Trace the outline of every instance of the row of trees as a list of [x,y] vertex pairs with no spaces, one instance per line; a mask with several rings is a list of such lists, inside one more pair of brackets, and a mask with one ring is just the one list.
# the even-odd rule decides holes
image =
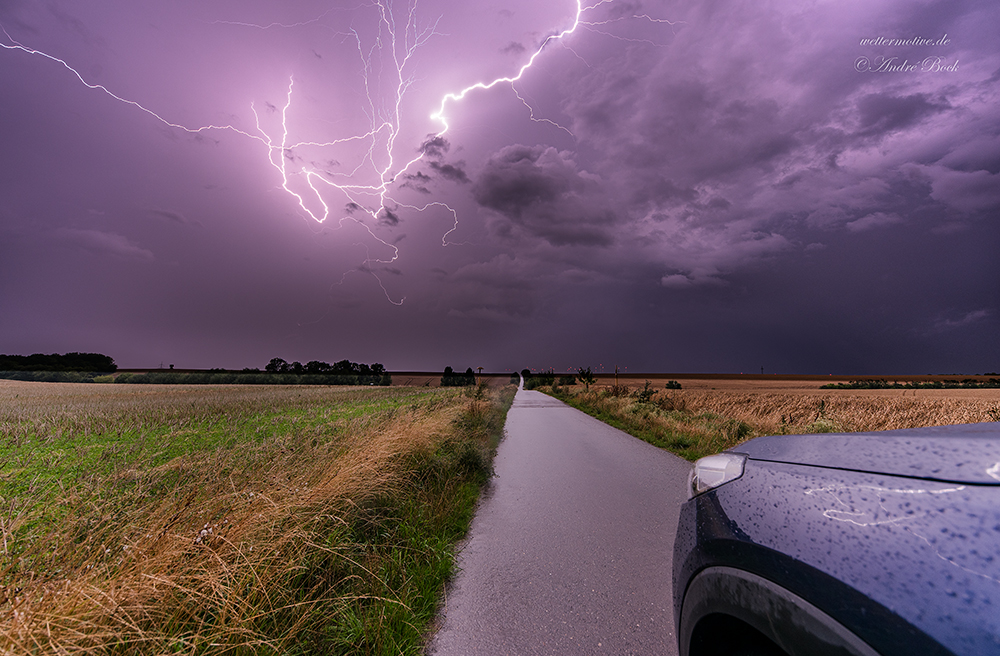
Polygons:
[[26,356],[18,355],[0,355],[0,371],[33,371],[66,372],[72,371],[81,372],[113,372],[118,369],[113,358],[102,354],[90,353],[70,352],[65,354],[44,354],[38,353]]
[[[526,389],[533,389],[539,387],[556,385],[557,375],[552,369],[535,373],[526,368],[519,373],[524,379]],[[595,378],[590,368],[579,368],[576,375],[570,374],[558,375],[558,385],[576,385],[578,378],[589,390],[589,385],[595,382]],[[512,374],[511,379],[511,383],[518,384],[518,374]]]
[[379,376],[386,373],[384,366],[378,362],[371,365],[352,362],[348,360],[344,360],[331,364],[321,361],[310,361],[304,365],[297,361],[290,363],[281,358],[272,358],[265,367],[265,371],[271,373],[289,373],[298,375],[307,374],[330,374],[370,376],[375,375]]
[[464,386],[474,386],[476,382],[475,374],[470,366],[463,375],[454,371],[451,366],[445,368],[444,373],[441,379],[441,387]]
[[290,363],[281,358],[272,358],[265,367],[265,372],[272,374],[279,374],[283,377],[294,376],[304,376],[313,379],[318,378],[329,381],[328,384],[391,385],[391,376],[380,363],[367,364],[351,362],[345,359],[332,364],[326,362],[314,360],[303,364],[297,361]]

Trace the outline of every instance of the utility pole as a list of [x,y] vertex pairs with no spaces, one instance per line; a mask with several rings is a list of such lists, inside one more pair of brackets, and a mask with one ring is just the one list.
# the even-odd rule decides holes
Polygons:
[[481,374],[482,376],[483,367],[482,366],[478,367],[477,367],[479,374],[479,380],[476,385],[481,385],[482,383]]

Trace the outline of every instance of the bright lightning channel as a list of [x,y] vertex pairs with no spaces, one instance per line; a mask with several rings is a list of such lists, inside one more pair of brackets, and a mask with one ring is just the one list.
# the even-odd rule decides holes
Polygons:
[[[290,77],[284,104],[281,109],[280,137],[271,135],[264,127],[255,105],[250,103],[255,122],[255,133],[230,125],[207,125],[194,128],[173,122],[139,103],[117,95],[103,85],[89,82],[66,60],[26,46],[15,40],[1,24],[0,29],[10,43],[0,42],[0,47],[46,58],[63,66],[88,88],[101,91],[116,100],[135,107],[169,127],[194,134],[212,130],[230,131],[261,143],[267,148],[267,161],[280,175],[282,189],[295,199],[300,209],[319,224],[329,219],[331,209],[322,192],[324,187],[332,187],[344,195],[351,211],[361,210],[377,223],[381,214],[391,213],[390,206],[422,212],[434,206],[452,213],[453,225],[442,237],[442,245],[449,245],[448,236],[458,228],[458,213],[444,202],[436,201],[420,206],[400,202],[390,195],[390,187],[398,177],[424,158],[423,151],[396,167],[394,151],[402,120],[401,103],[414,79],[407,74],[407,66],[416,51],[437,33],[437,22],[422,30],[418,29],[415,16],[416,2],[409,2],[406,22],[400,36],[389,0],[375,0],[379,18],[378,36],[367,52],[358,31],[352,29],[349,35],[356,41],[368,103],[369,129],[364,133],[324,142],[289,140],[288,116],[293,104],[294,77]],[[529,109],[531,121],[546,122],[568,133],[566,128],[548,119],[535,117],[533,108],[514,86],[534,64],[546,47],[571,35],[582,25],[592,27],[610,22],[584,22],[583,13],[616,0],[602,0],[588,7],[576,0],[576,10],[570,27],[546,37],[516,74],[470,85],[459,91],[445,94],[430,118],[443,126],[434,138],[444,137],[450,127],[446,115],[447,105],[460,101],[473,91],[490,89],[501,84],[509,84],[515,95]],[[353,142],[368,143],[361,163],[350,173],[338,174],[349,182],[336,182],[333,174],[305,166],[292,167],[294,149],[302,147],[334,147]],[[387,50],[392,59],[395,90],[388,110],[380,108],[372,94],[370,75],[374,74],[373,54],[384,55]],[[366,257],[360,269],[375,277],[390,303],[401,305],[404,299],[393,300],[372,267],[373,263],[388,264],[400,257],[398,248],[377,236],[367,222],[348,215],[339,219],[338,228],[349,220],[363,227],[373,239],[392,251],[389,259]],[[290,25],[275,23],[263,25],[230,21],[215,21],[224,24],[262,29],[290,28],[317,22],[329,11],[315,19]],[[364,184],[354,179],[368,165],[374,170],[374,181]],[[302,179],[310,191],[301,193],[292,188],[292,176]],[[633,17],[655,22],[670,22],[642,15]],[[378,201],[370,205],[363,201],[373,197]],[[380,138],[385,146],[376,152]],[[317,203],[322,209],[311,208],[309,203]],[[380,166],[375,161],[381,158],[385,163]]]
[[478,82],[466,87],[460,91],[446,94],[442,97],[438,109],[430,115],[431,119],[442,124],[443,128],[435,135],[440,138],[449,130],[450,126],[445,116],[446,105],[450,102],[457,102],[465,98],[468,93],[477,90],[488,90],[500,84],[510,84],[518,98],[527,106],[523,98],[517,93],[514,83],[520,80],[531,67],[549,43],[561,40],[574,33],[581,22],[581,16],[583,12],[614,0],[602,0],[595,5],[584,8],[580,0],[575,0],[576,12],[570,27],[558,33],[547,36],[537,48],[526,63],[522,65],[515,75],[506,77],[500,77],[488,82]]

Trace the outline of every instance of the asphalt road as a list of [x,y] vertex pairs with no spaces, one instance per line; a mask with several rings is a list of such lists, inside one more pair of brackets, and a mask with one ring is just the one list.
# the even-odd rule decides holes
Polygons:
[[540,392],[520,390],[507,417],[506,434],[494,461],[497,475],[484,496],[458,560],[461,571],[448,592],[442,627],[427,648],[431,656],[489,656],[676,654],[671,595],[671,563],[673,539],[690,463],[604,424]]

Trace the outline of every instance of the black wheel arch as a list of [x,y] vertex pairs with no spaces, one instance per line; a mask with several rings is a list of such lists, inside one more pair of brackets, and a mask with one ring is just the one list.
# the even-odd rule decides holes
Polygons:
[[878,652],[829,615],[806,600],[769,580],[747,571],[727,566],[716,566],[703,569],[693,577],[685,592],[677,629],[681,656],[720,656],[739,653],[772,654],[795,656],[878,656]]

